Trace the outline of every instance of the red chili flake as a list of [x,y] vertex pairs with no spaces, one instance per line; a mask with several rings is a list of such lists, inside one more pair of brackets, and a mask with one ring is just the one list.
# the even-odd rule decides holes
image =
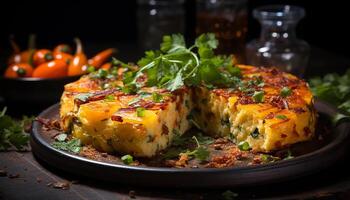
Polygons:
[[116,115],[112,115],[111,118],[112,121],[123,122],[123,118],[120,116]]
[[242,96],[241,98],[240,96],[239,103],[244,105],[249,104],[253,104],[254,102],[254,100],[249,96]]
[[281,138],[286,138],[288,136],[285,134],[281,134],[281,136],[280,134]]
[[162,135],[168,135],[169,131],[168,127],[164,124],[162,126]]
[[306,112],[303,108],[299,107],[295,108],[290,109],[293,110],[295,113],[300,114]]
[[265,116],[265,119],[270,119],[274,118],[275,114],[271,112],[269,114]]

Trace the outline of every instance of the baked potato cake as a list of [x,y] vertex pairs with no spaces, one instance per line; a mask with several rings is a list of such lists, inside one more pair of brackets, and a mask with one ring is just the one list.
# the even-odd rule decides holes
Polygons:
[[60,115],[64,130],[71,131],[74,137],[81,139],[83,144],[91,144],[98,149],[107,152],[117,152],[142,157],[151,157],[171,144],[174,135],[181,135],[194,124],[208,134],[215,137],[230,137],[244,150],[250,149],[260,152],[268,152],[282,148],[292,144],[310,139],[314,134],[315,129],[316,115],[313,105],[313,97],[306,83],[291,74],[285,73],[273,68],[262,68],[240,65],[242,76],[239,86],[235,88],[211,89],[204,87],[182,88],[172,92],[154,87],[144,87],[136,94],[128,94],[116,88],[124,83],[117,79],[97,79],[90,76],[85,76],[73,83],[67,84],[61,99],[61,106]]
[[295,143],[308,140],[314,135],[316,119],[316,113],[313,106],[313,95],[305,82],[290,74],[282,72],[273,68],[259,68],[251,66],[245,66],[241,65],[242,79],[238,88],[234,89],[229,88],[208,90],[207,88],[200,87],[193,90],[194,108],[193,118],[206,133],[216,137],[230,136],[242,149],[246,150],[250,149],[261,152],[268,152],[279,149]]

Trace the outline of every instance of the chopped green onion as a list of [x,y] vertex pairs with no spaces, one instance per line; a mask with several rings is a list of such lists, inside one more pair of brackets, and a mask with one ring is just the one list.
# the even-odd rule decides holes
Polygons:
[[144,117],[145,115],[145,108],[141,107],[138,107],[136,110],[138,118],[139,117]]
[[111,101],[115,100],[115,97],[112,95],[108,95],[104,98],[106,99],[104,100]]
[[133,157],[130,155],[129,154],[122,156],[121,159],[122,160],[124,164],[129,165],[132,163],[133,163]]
[[292,94],[292,90],[288,87],[283,87],[280,93],[280,97],[281,96],[284,98],[290,96]]
[[258,103],[262,103],[264,100],[264,91],[255,91],[252,97],[253,97],[254,102]]
[[283,120],[287,119],[287,116],[283,115],[276,115],[275,118]]
[[243,151],[247,151],[251,149],[249,143],[245,141],[243,141],[238,144],[238,148]]

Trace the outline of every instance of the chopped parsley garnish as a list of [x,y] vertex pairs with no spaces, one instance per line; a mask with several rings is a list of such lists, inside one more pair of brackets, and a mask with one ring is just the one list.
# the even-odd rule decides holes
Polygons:
[[311,89],[314,95],[320,99],[329,103],[337,107],[341,112],[334,115],[332,120],[335,125],[341,121],[345,120],[348,121],[350,120],[350,68],[342,75],[336,74],[334,73],[328,74],[323,77],[317,77],[313,78],[309,81]]
[[163,96],[161,94],[157,93],[153,93],[152,96],[152,100],[157,103],[161,102],[163,100]]
[[280,96],[284,98],[285,98],[291,95],[292,94],[292,90],[288,87],[283,87],[280,92]]
[[107,95],[106,97],[105,95],[105,100],[110,101],[114,101],[115,99],[114,95]]
[[134,158],[130,155],[129,154],[122,156],[121,159],[122,160],[124,164],[129,165],[134,162],[133,159]]
[[287,116],[283,115],[276,115],[275,118],[283,120],[287,119]]
[[140,117],[144,117],[145,115],[145,108],[141,107],[138,107],[136,110],[137,116]]
[[104,79],[105,78],[108,76],[108,71],[103,69],[99,69],[97,72],[97,74],[96,74],[98,78]]
[[[183,36],[179,34],[167,35],[163,37],[160,50],[154,51],[149,51],[145,52],[145,57],[138,61],[139,69],[134,72],[130,71],[129,75],[124,75],[123,80],[125,87],[130,87],[138,89],[145,85],[148,86],[155,86],[173,91],[185,86],[192,86],[203,85],[209,87],[233,87],[240,81],[239,77],[241,76],[240,70],[236,67],[233,66],[232,57],[218,56],[214,55],[214,49],[218,47],[218,42],[212,32],[207,34],[202,34],[196,39],[195,44],[188,48],[185,43]],[[140,78],[146,74],[147,76],[147,82],[140,81]]]
[[262,103],[264,100],[264,91],[255,91],[252,97],[255,103]]
[[238,148],[243,151],[247,151],[251,149],[249,143],[245,141],[243,141],[238,144]]
[[258,128],[254,128],[256,129],[251,133],[250,132],[251,137],[253,137],[255,139],[259,137],[259,132]]
[[203,162],[203,161],[207,161],[209,157],[210,153],[207,148],[202,146],[196,136],[193,136],[192,139],[195,140],[196,144],[197,144],[197,148],[192,151],[188,150],[185,152],[180,154],[186,154],[187,156],[194,157],[199,160]]
[[58,140],[60,139],[62,140],[63,138],[63,136],[55,139],[58,141],[54,141],[51,145],[53,147],[57,149],[66,151],[77,154],[78,153],[80,152],[81,148],[81,143],[80,139],[74,138],[70,140],[66,141],[66,138],[62,141]]

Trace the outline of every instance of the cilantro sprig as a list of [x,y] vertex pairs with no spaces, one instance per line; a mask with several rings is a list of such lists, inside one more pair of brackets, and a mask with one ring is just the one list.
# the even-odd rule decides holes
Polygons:
[[350,120],[350,68],[345,74],[341,76],[334,73],[328,74],[323,77],[317,77],[310,79],[309,84],[310,82],[310,87],[314,95],[320,99],[325,101],[337,107],[341,112],[336,114],[333,118],[333,123],[335,124],[343,120]]
[[[217,87],[233,87],[239,82],[241,74],[239,68],[233,66],[232,57],[228,56],[218,56],[214,54],[214,50],[219,45],[213,33],[201,34],[196,40],[194,44],[188,48],[186,44],[183,36],[179,34],[167,35],[163,37],[163,41],[160,46],[160,50],[154,51],[146,51],[144,57],[138,61],[139,69],[135,71],[130,71],[124,75],[123,82],[125,87],[130,91],[135,92],[144,85],[149,86],[155,86],[173,91],[185,86],[195,86],[202,85],[210,88]],[[147,79],[144,83],[142,77],[146,75]]]
[[19,121],[15,120],[6,114],[6,107],[1,111],[0,112],[0,151],[17,150],[19,151],[26,150],[26,147],[28,147],[29,138],[29,134],[26,133],[26,127],[30,126],[34,118],[35,117],[28,117],[24,116],[21,121],[20,119]]

